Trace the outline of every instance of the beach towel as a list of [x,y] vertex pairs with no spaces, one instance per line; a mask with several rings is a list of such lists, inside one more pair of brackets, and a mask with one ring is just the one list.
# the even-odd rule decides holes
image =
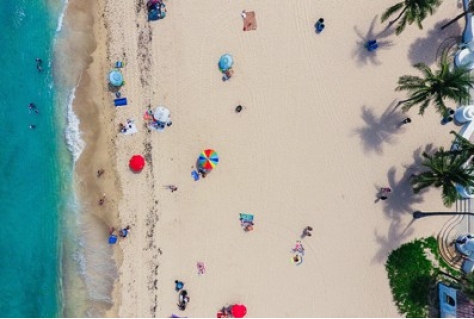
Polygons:
[[242,223],[252,223],[254,218],[254,215],[250,214],[242,213],[240,213],[240,219]]
[[245,17],[243,20],[243,31],[249,31],[256,30],[257,28],[257,24],[255,12],[251,11],[253,12],[245,12]]
[[133,121],[132,119],[132,121],[126,124],[127,131],[122,134],[126,135],[130,135],[138,132],[137,128]]
[[119,99],[114,99],[114,104],[116,107],[120,107],[128,105],[127,104],[127,98],[117,98]]

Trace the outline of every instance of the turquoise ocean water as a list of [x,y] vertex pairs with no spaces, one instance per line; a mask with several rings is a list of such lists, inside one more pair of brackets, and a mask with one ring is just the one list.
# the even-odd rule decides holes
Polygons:
[[[0,60],[2,64],[0,82],[0,129],[1,139],[0,166],[1,174],[0,190],[2,235],[0,241],[0,277],[0,317],[100,317],[113,306],[111,292],[117,276],[117,271],[112,250],[107,243],[106,225],[94,213],[94,208],[81,206],[75,191],[76,185],[81,183],[81,177],[74,174],[75,162],[80,156],[85,145],[79,129],[79,120],[74,113],[72,107],[77,87],[90,53],[82,48],[93,47],[90,29],[93,19],[77,20],[76,17],[84,17],[84,8],[91,10],[92,0],[30,0],[3,1],[0,11]],[[43,71],[38,73],[35,60],[39,56],[43,61]],[[33,112],[27,107],[32,101],[37,107],[38,113]],[[35,125],[36,129],[30,129],[29,125]]]
[[[72,166],[72,155],[67,149],[64,133],[66,128],[67,104],[61,90],[67,92],[68,88],[60,88],[54,81],[54,70],[51,64],[54,55],[55,39],[65,3],[61,1],[33,0],[3,1],[0,11],[0,37],[1,41],[0,58],[2,62],[0,86],[0,125],[1,139],[0,168],[2,175],[0,186],[2,236],[0,240],[0,262],[2,266],[0,286],[0,312],[2,317],[54,317],[63,315],[62,280],[62,238],[66,233],[63,229],[63,215],[68,209],[72,195],[70,189]],[[43,59],[43,72],[37,72],[35,57]],[[31,101],[35,103],[39,113],[30,112],[28,106]],[[29,129],[30,124],[36,125],[36,129]]]

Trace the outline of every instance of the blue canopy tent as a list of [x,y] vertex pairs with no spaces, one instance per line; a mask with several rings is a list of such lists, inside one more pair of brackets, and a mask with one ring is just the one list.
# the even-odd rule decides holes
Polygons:
[[119,70],[111,70],[109,74],[109,81],[112,86],[118,87],[122,86],[124,82],[123,80],[123,76]]
[[221,71],[225,71],[229,69],[233,66],[233,57],[229,54],[225,54],[221,56],[221,57],[218,64],[219,68]]

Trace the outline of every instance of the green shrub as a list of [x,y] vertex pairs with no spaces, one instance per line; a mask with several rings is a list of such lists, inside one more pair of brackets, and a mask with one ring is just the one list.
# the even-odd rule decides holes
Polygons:
[[427,256],[426,252],[430,251],[439,262],[439,255],[437,249],[437,240],[433,237],[428,238],[417,239],[412,242],[401,245],[399,248],[391,252],[385,265],[388,273],[389,282],[394,300],[401,314],[410,317],[427,317],[428,313],[429,295],[431,287],[435,284],[437,274],[439,269],[435,267]]

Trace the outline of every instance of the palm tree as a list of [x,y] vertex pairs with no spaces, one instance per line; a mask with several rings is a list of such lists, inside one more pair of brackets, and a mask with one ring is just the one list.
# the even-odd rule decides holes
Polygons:
[[455,186],[458,184],[464,187],[474,187],[474,167],[466,163],[470,157],[469,152],[465,151],[454,155],[444,151],[441,147],[434,155],[430,155],[425,152],[422,155],[424,159],[421,165],[430,169],[412,177],[411,183],[415,194],[428,187],[433,186],[437,188],[442,187],[442,196],[444,205],[450,207],[460,197]]
[[468,5],[467,11],[464,11],[463,9],[463,13],[460,14],[446,24],[441,27],[441,31],[442,30],[454,23],[460,19],[465,16],[469,13],[473,13],[474,15],[474,1],[470,1]]
[[397,91],[408,91],[411,97],[398,103],[403,104],[402,111],[407,111],[415,105],[420,105],[419,115],[423,115],[430,102],[434,102],[437,111],[443,115],[448,112],[447,107],[444,102],[445,98],[451,100],[457,103],[465,102],[469,100],[469,88],[473,88],[473,84],[470,80],[469,71],[465,66],[450,68],[450,63],[448,60],[447,55],[443,55],[440,62],[440,69],[433,72],[425,63],[416,63],[414,67],[423,73],[423,77],[406,75],[399,77]]
[[411,25],[415,21],[420,29],[423,29],[421,22],[428,16],[428,12],[431,16],[434,13],[436,8],[441,4],[441,0],[404,0],[396,4],[389,8],[383,13],[381,17],[381,21],[384,22],[391,16],[395,13],[401,10],[400,14],[393,20],[389,22],[389,26],[396,22],[396,21],[400,20],[396,29],[396,34],[399,35],[405,28],[407,23]]

